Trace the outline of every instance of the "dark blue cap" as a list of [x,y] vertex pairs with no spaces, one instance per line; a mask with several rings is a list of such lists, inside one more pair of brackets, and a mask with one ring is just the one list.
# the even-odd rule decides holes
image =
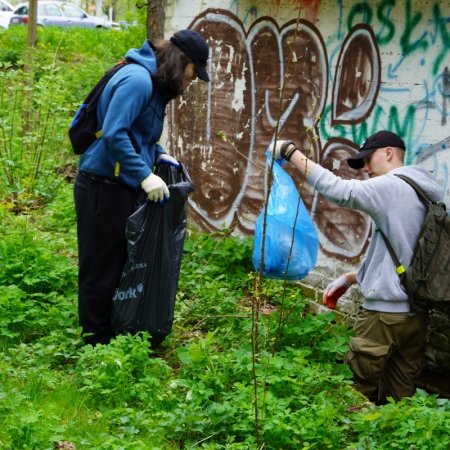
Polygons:
[[350,167],[354,169],[361,169],[364,167],[364,163],[363,159],[378,149],[388,147],[396,147],[404,150],[406,149],[404,141],[395,133],[385,130],[381,130],[368,137],[360,147],[359,153],[354,156],[347,159],[347,162]]
[[192,61],[195,65],[198,78],[205,81],[209,82],[210,79],[206,70],[206,66],[209,55],[209,48],[205,40],[197,31],[186,29],[176,32],[170,39],[170,41],[186,54]]

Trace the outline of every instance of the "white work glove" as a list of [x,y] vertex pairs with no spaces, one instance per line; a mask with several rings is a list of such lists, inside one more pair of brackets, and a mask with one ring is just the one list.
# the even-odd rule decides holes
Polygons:
[[140,183],[143,190],[147,193],[149,199],[155,202],[159,201],[163,201],[166,197],[167,200],[170,196],[169,190],[165,182],[158,176],[152,173]]
[[348,290],[351,284],[344,275],[342,275],[327,286],[323,295],[323,304],[327,306],[327,307],[331,309],[335,309],[337,304],[338,299]]
[[[298,150],[294,142],[289,140],[277,140],[275,147],[274,156],[274,160],[283,159],[289,161],[293,153],[297,150]],[[273,146],[271,146],[269,150],[273,151]]]
[[166,164],[179,168],[180,166],[179,162],[176,159],[169,155],[165,153],[161,153],[156,162],[156,164],[160,164],[161,163]]

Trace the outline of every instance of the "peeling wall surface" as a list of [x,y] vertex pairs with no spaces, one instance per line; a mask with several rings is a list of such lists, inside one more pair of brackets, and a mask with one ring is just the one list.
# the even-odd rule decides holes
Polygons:
[[[406,164],[419,164],[430,170],[445,192],[443,200],[450,207],[449,167],[450,159],[450,3],[430,0],[345,1],[340,0],[220,1],[180,0],[169,2],[166,13],[166,34],[188,27],[202,32],[211,47],[209,63],[210,83],[194,82],[180,99],[170,107],[166,148],[184,161],[196,186],[196,190],[190,199],[191,218],[201,229],[209,231],[226,227],[244,235],[252,235],[257,216],[263,207],[268,182],[265,151],[275,137],[294,140],[312,159],[342,177],[364,179],[366,175],[350,169],[343,160],[356,152],[367,136],[381,129],[388,129],[402,136],[407,146]],[[356,268],[364,257],[371,234],[371,221],[362,213],[337,207],[306,185],[299,175],[287,169],[296,182],[319,233],[320,254],[317,268],[308,279],[310,285],[322,288],[330,279],[346,270]],[[447,361],[447,376],[450,368],[450,348],[438,350],[439,359],[429,350],[429,358]],[[438,329],[444,332],[448,347],[450,320],[446,328],[440,321]]]

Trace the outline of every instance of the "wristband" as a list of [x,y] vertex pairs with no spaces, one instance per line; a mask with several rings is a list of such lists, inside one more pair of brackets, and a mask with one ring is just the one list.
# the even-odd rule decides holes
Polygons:
[[287,141],[282,144],[280,151],[280,154],[285,160],[290,161],[292,155],[295,151],[299,150],[293,141]]

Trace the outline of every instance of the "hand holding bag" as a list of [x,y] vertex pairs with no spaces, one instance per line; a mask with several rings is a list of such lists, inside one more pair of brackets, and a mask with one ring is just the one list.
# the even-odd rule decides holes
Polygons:
[[[315,226],[307,211],[292,179],[283,169],[280,161],[276,160],[273,165],[273,182],[267,206],[267,211],[265,235],[263,230],[265,209],[259,214],[255,227],[255,234],[253,254],[253,265],[258,272],[261,267],[261,261],[262,243],[264,238],[264,262],[263,275],[272,278],[294,280],[300,280],[306,277],[309,272],[316,264],[319,244]],[[269,150],[267,154],[269,164],[272,158]]]
[[120,283],[113,295],[112,324],[116,334],[136,333],[144,330],[151,334],[154,342],[161,342],[171,331],[182,253],[187,221],[186,217],[187,197],[193,190],[193,185],[186,170],[181,163],[179,168],[165,164],[159,164],[156,172],[166,183],[170,192],[170,199],[162,204],[148,200],[134,213],[128,218],[126,230],[128,258],[125,264]]

